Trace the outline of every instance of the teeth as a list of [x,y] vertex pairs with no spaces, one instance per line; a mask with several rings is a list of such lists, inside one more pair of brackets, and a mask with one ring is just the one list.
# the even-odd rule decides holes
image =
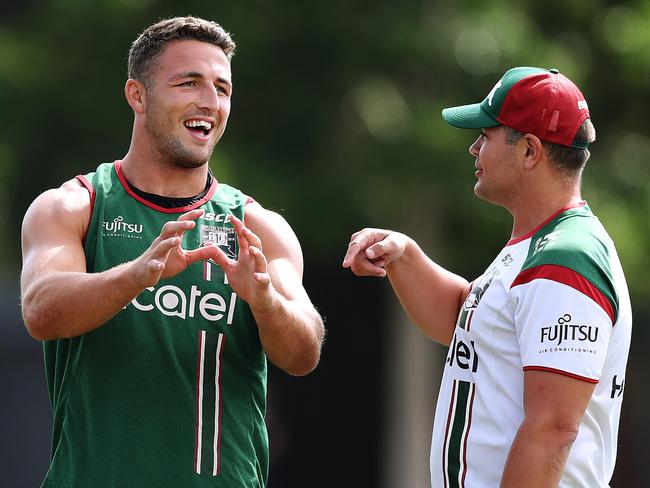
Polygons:
[[193,127],[191,128],[199,127],[203,128],[207,130],[211,130],[213,124],[207,121],[199,120],[191,120],[185,122],[185,126],[188,127]]

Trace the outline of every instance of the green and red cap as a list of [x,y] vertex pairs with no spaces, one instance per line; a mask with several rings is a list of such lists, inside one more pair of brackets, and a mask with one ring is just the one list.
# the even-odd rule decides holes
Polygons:
[[588,144],[575,141],[576,133],[584,121],[589,118],[589,110],[584,96],[576,85],[556,69],[546,69],[534,67],[517,67],[508,70],[492,89],[485,99],[480,103],[442,109],[442,116],[450,125],[461,128],[479,129],[503,125],[520,132],[534,134],[542,140],[561,145],[582,149],[586,149]]

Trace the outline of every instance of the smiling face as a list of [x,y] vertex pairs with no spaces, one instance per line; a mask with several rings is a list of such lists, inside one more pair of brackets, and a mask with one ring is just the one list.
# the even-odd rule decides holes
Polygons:
[[169,43],[155,60],[151,72],[151,81],[145,89],[144,128],[154,151],[163,163],[182,168],[195,168],[206,164],[210,158],[214,148],[224,132],[230,111],[230,100],[232,89],[230,62],[220,47],[209,43],[192,40],[177,40]]
[[481,134],[474,143],[470,146],[469,151],[475,158],[475,164],[477,181],[474,188],[475,194],[486,201],[507,207],[511,206],[522,187],[522,166],[519,160],[518,142],[514,144],[507,144],[507,130],[502,126],[483,129]]

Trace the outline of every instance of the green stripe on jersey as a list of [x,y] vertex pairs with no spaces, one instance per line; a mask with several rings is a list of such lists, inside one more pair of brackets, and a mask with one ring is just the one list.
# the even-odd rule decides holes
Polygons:
[[464,485],[463,476],[465,469],[465,447],[471,421],[471,411],[475,384],[468,382],[459,380],[455,380],[455,398],[452,398],[453,405],[450,413],[453,417],[451,421],[448,443],[446,447],[446,466],[444,466],[449,481],[448,488],[462,488]]

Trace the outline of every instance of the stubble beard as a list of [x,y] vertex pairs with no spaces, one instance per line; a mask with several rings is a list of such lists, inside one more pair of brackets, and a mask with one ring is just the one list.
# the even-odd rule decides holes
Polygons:
[[474,193],[478,198],[491,204],[506,208],[510,208],[511,204],[517,200],[519,193],[519,183],[511,182],[508,184],[504,184],[494,185],[494,181],[490,186],[485,180],[476,182],[474,189]]
[[152,121],[148,118],[145,123],[145,127],[149,135],[155,150],[160,156],[161,162],[170,166],[187,169],[192,169],[200,167],[208,162],[212,154],[216,143],[212,143],[207,148],[207,154],[201,155],[185,146],[178,136],[176,136],[156,122]]

